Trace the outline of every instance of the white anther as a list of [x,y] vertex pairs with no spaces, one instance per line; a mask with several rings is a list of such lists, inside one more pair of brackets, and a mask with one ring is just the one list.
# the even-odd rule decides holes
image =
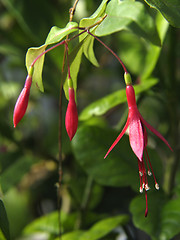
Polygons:
[[145,189],[147,192],[150,188],[147,183],[146,185],[145,183]]
[[155,187],[158,191],[159,189],[159,184],[157,183],[156,182]]
[[151,176],[152,174],[152,172],[148,170],[148,175]]

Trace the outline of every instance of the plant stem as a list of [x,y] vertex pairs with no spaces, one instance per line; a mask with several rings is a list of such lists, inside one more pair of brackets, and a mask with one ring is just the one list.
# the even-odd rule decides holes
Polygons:
[[69,11],[70,15],[69,22],[71,22],[73,18],[77,4],[78,4],[79,0],[75,0],[75,2],[72,8],[71,7]]

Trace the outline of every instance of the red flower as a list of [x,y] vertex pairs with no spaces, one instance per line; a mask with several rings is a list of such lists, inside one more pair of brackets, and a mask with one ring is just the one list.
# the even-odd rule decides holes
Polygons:
[[74,88],[70,87],[69,90],[69,101],[66,113],[65,122],[66,130],[70,139],[70,141],[71,141],[75,134],[77,130],[78,124],[78,115],[75,99]]
[[17,125],[23,117],[26,111],[28,104],[29,97],[31,85],[32,83],[32,76],[30,75],[28,75],[26,79],[24,87],[21,92],[19,96],[15,105],[14,111],[13,118],[14,127],[18,126]]
[[[149,190],[144,160],[145,159],[148,169],[148,175],[154,174],[153,175],[155,182],[155,188],[159,190],[159,186],[156,180],[152,167],[147,151],[146,146],[147,148],[147,136],[146,127],[157,136],[172,150],[172,149],[166,139],[156,130],[148,123],[144,120],[139,111],[136,104],[135,95],[134,89],[132,85],[127,85],[126,88],[126,92],[129,111],[127,121],[122,131],[109,149],[107,153],[104,158],[106,158],[110,152],[120,140],[125,133],[128,127],[129,127],[129,139],[131,147],[138,159],[138,163],[140,180],[140,192],[143,192],[143,189],[145,189],[146,203],[146,208],[145,215],[146,217],[148,212],[147,199],[147,190]],[[149,170],[149,166],[150,164],[150,168]],[[144,157],[143,155],[144,152]]]

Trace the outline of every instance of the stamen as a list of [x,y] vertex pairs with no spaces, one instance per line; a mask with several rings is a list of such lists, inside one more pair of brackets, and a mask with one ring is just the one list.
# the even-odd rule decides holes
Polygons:
[[149,162],[149,164],[151,168],[152,174],[156,185],[156,183],[157,183],[154,172],[152,167],[148,153],[146,148],[145,147],[145,152],[148,160]]
[[143,176],[143,172],[141,171],[139,171],[140,178],[141,177]]
[[159,189],[159,185],[156,181],[155,186],[155,187],[158,191]]
[[140,186],[139,191],[141,193],[143,193],[143,188],[144,187]]
[[151,176],[152,174],[149,167],[148,160],[146,155],[146,151],[147,151],[145,146],[144,150],[145,148],[145,155],[144,153],[145,158],[148,171],[148,175]]
[[150,188],[146,182],[145,186],[145,190],[148,191]]

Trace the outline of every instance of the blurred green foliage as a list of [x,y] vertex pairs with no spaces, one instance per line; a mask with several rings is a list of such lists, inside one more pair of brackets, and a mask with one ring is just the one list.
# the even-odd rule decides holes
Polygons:
[[[77,89],[76,94],[80,119],[78,130],[71,144],[65,131],[64,117],[67,105],[67,100],[64,93],[62,100],[62,139],[63,173],[61,189],[61,220],[63,239],[91,239],[112,240],[123,236],[127,239],[158,239],[162,240],[179,239],[180,210],[179,205],[180,173],[179,169],[180,143],[179,123],[180,115],[180,71],[178,67],[180,55],[180,33],[178,28],[173,28],[155,9],[151,9],[144,1],[125,0],[121,4],[116,0],[108,1],[80,0],[73,20],[83,26],[94,23],[106,12],[110,14],[99,27],[92,32],[97,35],[121,57],[133,77],[133,83],[137,84],[136,90],[139,109],[145,119],[160,131],[172,145],[174,152],[170,152],[164,144],[150,134],[148,150],[156,176],[161,188],[159,192],[153,190],[153,180],[148,179],[152,189],[148,192],[149,212],[148,218],[144,218],[145,202],[144,195],[139,195],[138,190],[139,181],[137,160],[130,148],[127,135],[122,139],[107,159],[103,158],[109,147],[123,127],[127,116],[127,107],[124,93],[123,72],[117,60],[102,46],[88,36],[79,46],[77,38],[70,43],[70,60],[72,64],[73,80]],[[66,71],[63,77],[61,73],[64,49],[62,45],[46,55],[42,77],[44,88],[44,93],[39,92],[34,83],[31,89],[31,93],[27,113],[15,130],[12,123],[13,109],[17,98],[23,86],[27,73],[25,65],[25,55],[29,47],[38,47],[43,45],[52,26],[64,28],[69,21],[69,9],[74,3],[68,0],[26,1],[0,0],[0,184],[0,239],[33,240],[40,238],[44,240],[49,240],[57,238],[59,233],[59,221],[57,192],[58,188],[58,133],[59,103],[59,88],[61,80],[66,78]],[[179,17],[178,12],[172,4],[174,15],[161,5],[162,1],[158,0],[159,5],[155,6],[169,19],[171,24],[179,26]],[[135,5],[136,12],[133,16],[133,9],[128,13],[128,8]],[[120,4],[124,5],[125,10],[121,12]],[[154,1],[147,0],[150,5]],[[65,83],[64,90],[68,91]],[[170,0],[165,1],[170,5]],[[99,64],[99,68],[94,67]]]

